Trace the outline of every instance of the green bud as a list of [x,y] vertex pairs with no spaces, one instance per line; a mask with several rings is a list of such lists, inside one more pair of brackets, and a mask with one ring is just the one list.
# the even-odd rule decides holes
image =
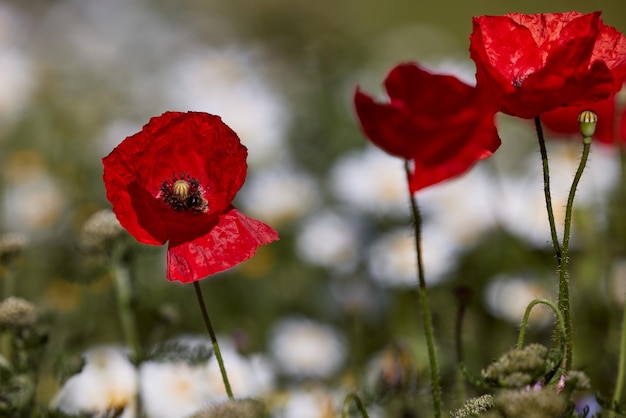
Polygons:
[[[590,110],[584,110],[579,114],[578,119],[580,127],[580,131],[583,137],[585,142],[590,142],[591,138],[595,133],[598,119],[596,113]],[[586,139],[589,138],[589,140]]]

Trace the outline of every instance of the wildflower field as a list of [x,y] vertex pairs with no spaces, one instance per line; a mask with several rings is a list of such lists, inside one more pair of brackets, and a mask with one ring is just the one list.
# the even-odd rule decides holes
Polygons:
[[626,416],[626,212],[626,4],[619,0],[481,1],[420,2],[357,0],[311,2],[279,0],[0,0],[0,418],[188,418],[237,417],[241,418],[610,417]]

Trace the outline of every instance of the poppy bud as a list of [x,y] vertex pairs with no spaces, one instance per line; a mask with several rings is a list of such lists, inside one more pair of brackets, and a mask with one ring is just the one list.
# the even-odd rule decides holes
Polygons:
[[596,113],[590,110],[584,110],[579,114],[578,119],[580,126],[580,131],[584,138],[583,140],[587,143],[590,143],[591,139],[595,132],[598,118]]

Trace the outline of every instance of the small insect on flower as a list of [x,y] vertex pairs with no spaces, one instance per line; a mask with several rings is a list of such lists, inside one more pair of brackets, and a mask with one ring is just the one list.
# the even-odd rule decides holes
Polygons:
[[168,205],[177,211],[185,211],[190,210],[197,212],[206,213],[208,210],[208,202],[202,197],[203,189],[197,179],[183,173],[177,175],[173,174],[161,184],[160,191],[160,198]]

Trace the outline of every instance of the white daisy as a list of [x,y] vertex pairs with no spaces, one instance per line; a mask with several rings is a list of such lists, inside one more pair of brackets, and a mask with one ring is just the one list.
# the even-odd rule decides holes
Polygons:
[[173,64],[170,74],[164,84],[167,88],[166,95],[173,108],[180,109],[191,109],[220,115],[226,124],[234,130],[248,148],[249,154],[248,163],[253,167],[274,162],[280,157],[285,157],[285,134],[290,115],[284,100],[263,74],[266,65],[260,52],[233,46],[220,49],[202,49],[190,51],[187,55],[172,60]]
[[[418,282],[417,273],[417,259],[414,233],[408,228],[402,228],[387,233],[375,241],[368,250],[368,270],[373,280],[380,285],[386,287],[416,287]],[[437,227],[426,223],[422,229],[422,250],[425,279],[428,285],[436,284],[456,265],[456,253],[458,246],[445,235],[441,233]]]
[[368,146],[366,149],[349,154],[340,159],[332,170],[330,178],[332,188],[337,198],[349,205],[352,210],[378,215],[399,216],[408,216],[408,189],[406,177],[401,159],[391,156],[372,146]]
[[270,344],[270,351],[279,369],[288,376],[299,378],[327,378],[338,372],[344,363],[346,355],[346,348],[345,337],[337,330],[331,326],[303,318],[288,318],[280,321],[274,325],[271,335]]
[[64,206],[64,195],[59,184],[51,175],[45,167],[41,155],[25,151],[13,155],[5,168],[5,176],[6,180],[2,202],[4,208],[2,212],[4,225],[9,225],[12,229],[23,232],[31,232],[44,231],[53,227],[62,215]]
[[304,260],[310,263],[344,272],[352,270],[355,266],[358,258],[359,244],[358,232],[353,222],[349,218],[332,212],[326,211],[321,213],[317,213],[305,221],[297,238],[296,247],[299,256]]
[[16,117],[27,104],[36,86],[36,75],[33,61],[22,45],[25,41],[23,27],[28,26],[27,22],[8,4],[1,4],[0,9],[0,74],[3,74],[0,78],[0,120]]
[[238,200],[244,210],[248,215],[262,220],[276,227],[283,223],[295,220],[305,215],[312,207],[317,206],[319,192],[316,183],[313,178],[304,173],[295,171],[285,166],[280,166],[256,172],[254,176],[250,176],[238,195]]
[[128,358],[126,351],[117,347],[96,347],[84,353],[85,364],[81,372],[71,377],[64,385],[61,390],[54,398],[51,404],[52,408],[59,409],[68,414],[91,413],[101,413],[118,408],[125,408],[123,418],[131,418],[135,416],[135,399],[137,392],[137,373],[135,368]]
[[[501,319],[517,324],[521,322],[528,304],[534,299],[539,298],[550,299],[549,292],[541,286],[538,280],[521,277],[501,275],[492,278],[484,291],[484,300],[486,308],[495,316]],[[529,321],[536,324],[544,325],[554,319],[554,315],[550,309],[544,305],[539,305],[533,308]]]

